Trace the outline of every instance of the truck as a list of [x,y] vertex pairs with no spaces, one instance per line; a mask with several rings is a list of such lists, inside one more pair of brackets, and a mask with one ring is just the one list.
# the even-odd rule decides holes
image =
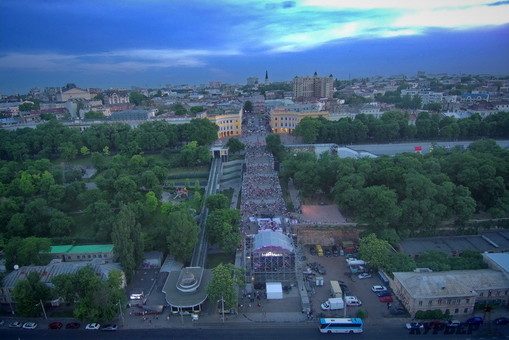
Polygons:
[[342,298],[329,298],[328,300],[321,304],[322,311],[323,310],[337,310],[344,309],[344,302]]
[[331,280],[330,282],[331,286],[331,297],[336,298],[341,298],[343,297],[343,293],[339,283],[340,282],[336,281]]

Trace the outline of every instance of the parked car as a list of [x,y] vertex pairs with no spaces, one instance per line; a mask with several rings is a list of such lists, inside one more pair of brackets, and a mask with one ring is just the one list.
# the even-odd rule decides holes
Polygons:
[[374,285],[376,286],[372,286],[371,290],[376,293],[377,292],[383,291],[387,291],[387,288],[384,286],[378,285]]
[[395,316],[398,315],[403,315],[407,314],[405,310],[406,309],[404,309],[400,307],[391,307],[389,310],[390,314]]
[[467,324],[472,325],[479,325],[483,324],[483,318],[481,317],[472,317],[467,320]]
[[362,303],[357,297],[353,296],[345,296],[344,299],[347,306],[361,306],[362,304]]
[[313,246],[311,246],[310,249],[310,254],[313,255],[317,255],[317,251],[315,247]]
[[345,296],[351,295],[351,293],[347,285],[346,284],[340,283],[340,286]]
[[13,321],[15,322],[11,322],[9,325],[10,328],[21,328],[23,324],[22,323],[18,321]]
[[338,257],[340,255],[339,250],[337,246],[333,246],[332,248],[332,252],[334,257]]
[[443,329],[445,326],[446,325],[445,322],[439,320],[435,320],[427,323],[427,327],[431,329]]
[[494,324],[499,325],[504,325],[509,324],[509,318],[505,317],[501,317],[496,319],[493,321]]
[[461,322],[458,320],[450,320],[446,323],[446,327],[457,327],[461,325]]
[[34,329],[38,327],[37,323],[33,322],[27,322],[23,324],[22,328],[25,329]]
[[392,303],[393,301],[393,297],[391,296],[382,296],[384,297],[379,297],[379,301],[385,303]]
[[409,322],[411,323],[406,323],[406,328],[409,329],[423,329],[424,327],[425,326],[421,323],[415,322]]
[[64,325],[60,322],[53,322],[48,325],[49,330],[50,329],[57,329],[57,330],[62,328],[63,326]]
[[329,248],[325,248],[324,251],[326,257],[331,257],[332,255],[332,253],[330,249]]
[[362,273],[358,275],[359,280],[360,279],[365,279],[373,277],[370,274],[366,273]]
[[106,324],[108,325],[104,325],[101,329],[103,331],[116,331],[117,329],[117,325],[115,324]]
[[379,291],[381,292],[377,292],[376,295],[379,297],[391,296],[392,294],[388,291]]
[[81,324],[77,322],[69,322],[71,323],[67,323],[65,328],[68,329],[79,329],[81,326]]
[[87,324],[85,328],[87,330],[96,330],[100,329],[100,324],[96,323],[89,323],[91,324]]

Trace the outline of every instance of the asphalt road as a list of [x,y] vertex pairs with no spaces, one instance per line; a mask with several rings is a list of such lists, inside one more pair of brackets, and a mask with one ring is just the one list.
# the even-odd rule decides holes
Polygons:
[[[245,327],[227,328],[216,327],[212,328],[176,329],[157,329],[121,330],[114,332],[110,332],[79,330],[50,330],[40,329],[32,330],[12,329],[4,328],[0,329],[0,340],[26,340],[53,339],[57,340],[72,339],[116,339],[145,340],[176,339],[180,340],[219,339],[223,340],[234,339],[251,340],[290,339],[295,340],[320,339],[324,337],[359,338],[372,340],[387,339],[413,339],[426,337],[432,339],[469,339],[478,338],[480,330],[469,333],[466,328],[464,334],[445,334],[443,330],[435,334],[431,332],[411,333],[402,326],[389,325],[377,327],[366,328],[364,334],[338,334],[334,335],[322,334],[318,331],[318,325],[312,328],[308,325],[290,324],[249,324]],[[509,326],[497,326],[500,331],[502,337],[507,337],[509,333]]]
[[[351,145],[347,145],[348,148],[358,151],[367,151],[377,155],[394,155],[399,153],[408,152],[415,152],[414,147],[418,146],[422,146],[422,154],[429,153],[432,142],[426,141],[420,142],[404,143],[382,144]],[[473,141],[458,141],[454,142],[436,142],[436,144],[445,147],[453,147],[458,145],[466,148]],[[503,148],[509,148],[509,140],[500,140],[496,143]]]

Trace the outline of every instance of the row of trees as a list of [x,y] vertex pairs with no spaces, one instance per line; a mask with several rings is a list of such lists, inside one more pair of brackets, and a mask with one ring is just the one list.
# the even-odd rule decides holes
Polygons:
[[141,152],[149,152],[160,151],[165,148],[173,148],[178,147],[187,142],[196,141],[199,146],[211,144],[217,137],[218,126],[207,119],[193,119],[190,123],[179,125],[171,124],[162,120],[158,120],[144,123],[133,129],[127,124],[118,122],[110,123],[94,124],[82,132],[72,127],[68,127],[54,120],[39,125],[34,129],[28,128],[13,130],[0,130],[0,159],[20,161],[31,158],[44,158],[53,159],[59,157],[69,161],[79,156],[86,156],[94,152],[102,153],[117,152],[132,156]]
[[453,257],[443,252],[435,251],[429,251],[419,255],[415,260],[411,257],[405,254],[391,251],[390,242],[384,238],[383,232],[379,238],[376,234],[372,233],[365,236],[360,239],[359,252],[361,258],[370,263],[370,267],[383,269],[389,273],[398,272],[408,272],[413,271],[417,268],[429,268],[435,272],[439,271],[458,270],[470,270],[487,268],[487,264],[484,262],[481,254],[473,250],[466,250],[460,253],[458,257]]
[[16,303],[16,309],[19,315],[30,317],[35,317],[40,315],[43,307],[42,304],[51,299],[62,298],[68,303],[75,302],[74,315],[77,319],[84,321],[111,320],[116,316],[119,310],[123,308],[126,299],[121,288],[123,280],[121,272],[114,270],[110,272],[108,278],[104,281],[96,274],[91,266],[86,266],[72,274],[62,274],[52,278],[52,283],[54,287],[50,289],[46,284],[40,281],[40,275],[36,272],[30,272],[25,280],[20,280],[14,288],[12,293]]
[[425,112],[419,112],[414,126],[409,124],[409,113],[400,111],[389,111],[382,114],[380,120],[371,115],[361,114],[357,115],[354,120],[347,118],[343,118],[337,121],[330,121],[323,118],[303,118],[294,131],[294,134],[302,137],[305,143],[325,143],[348,144],[370,142],[387,142],[417,139],[440,139],[447,140],[487,138],[509,138],[509,112],[501,112],[489,116],[483,119],[477,113],[468,118],[458,119],[451,117],[443,117]]
[[362,223],[367,223],[380,229],[388,226],[397,230],[404,235],[416,231],[431,231],[441,226],[443,221],[452,219],[461,225],[469,219],[474,212],[487,211],[494,217],[506,217],[509,212],[509,152],[500,148],[494,141],[484,140],[472,143],[467,150],[454,149],[450,150],[435,148],[433,153],[424,155],[409,153],[373,158],[355,159],[351,158],[341,159],[335,155],[323,154],[318,160],[313,153],[301,153],[287,156],[283,164],[281,175],[285,180],[293,178],[303,196],[308,197],[323,195],[331,198],[341,207],[342,211]]

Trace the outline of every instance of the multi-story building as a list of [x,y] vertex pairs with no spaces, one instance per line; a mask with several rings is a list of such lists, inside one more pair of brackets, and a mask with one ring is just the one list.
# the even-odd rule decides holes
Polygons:
[[91,99],[91,95],[88,91],[77,88],[70,88],[70,89],[62,91],[61,89],[59,93],[58,93],[56,97],[57,101],[64,102],[74,99],[80,99],[89,100]]
[[231,136],[240,136],[242,133],[242,120],[243,110],[242,108],[237,112],[231,111],[223,113],[213,114],[207,114],[207,118],[212,122],[216,124],[219,128],[218,133],[218,138],[226,137]]
[[119,104],[130,103],[129,94],[130,93],[126,90],[119,90],[111,89],[104,92],[104,104]]
[[293,80],[293,95],[294,99],[299,100],[313,98],[332,98],[334,89],[334,80],[332,74],[328,77],[318,77],[316,71],[312,77],[298,77],[296,76]]
[[273,133],[292,133],[301,120],[306,117],[316,118],[320,117],[329,118],[329,111],[320,111],[319,106],[310,104],[312,105],[295,105],[272,109],[270,112],[270,126]]
[[438,272],[393,272],[394,279],[391,283],[391,287],[412,317],[419,311],[440,310],[445,313],[449,312],[452,316],[473,314],[476,303],[499,303],[504,306],[508,304],[509,294],[509,280],[503,272],[491,269],[465,270]]
[[418,90],[409,90],[403,89],[405,90],[401,90],[401,96],[410,95],[411,99],[415,96],[419,96],[421,99],[421,107],[422,107],[428,104],[435,103],[440,103],[441,105],[443,98],[443,93],[441,92],[428,91]]

